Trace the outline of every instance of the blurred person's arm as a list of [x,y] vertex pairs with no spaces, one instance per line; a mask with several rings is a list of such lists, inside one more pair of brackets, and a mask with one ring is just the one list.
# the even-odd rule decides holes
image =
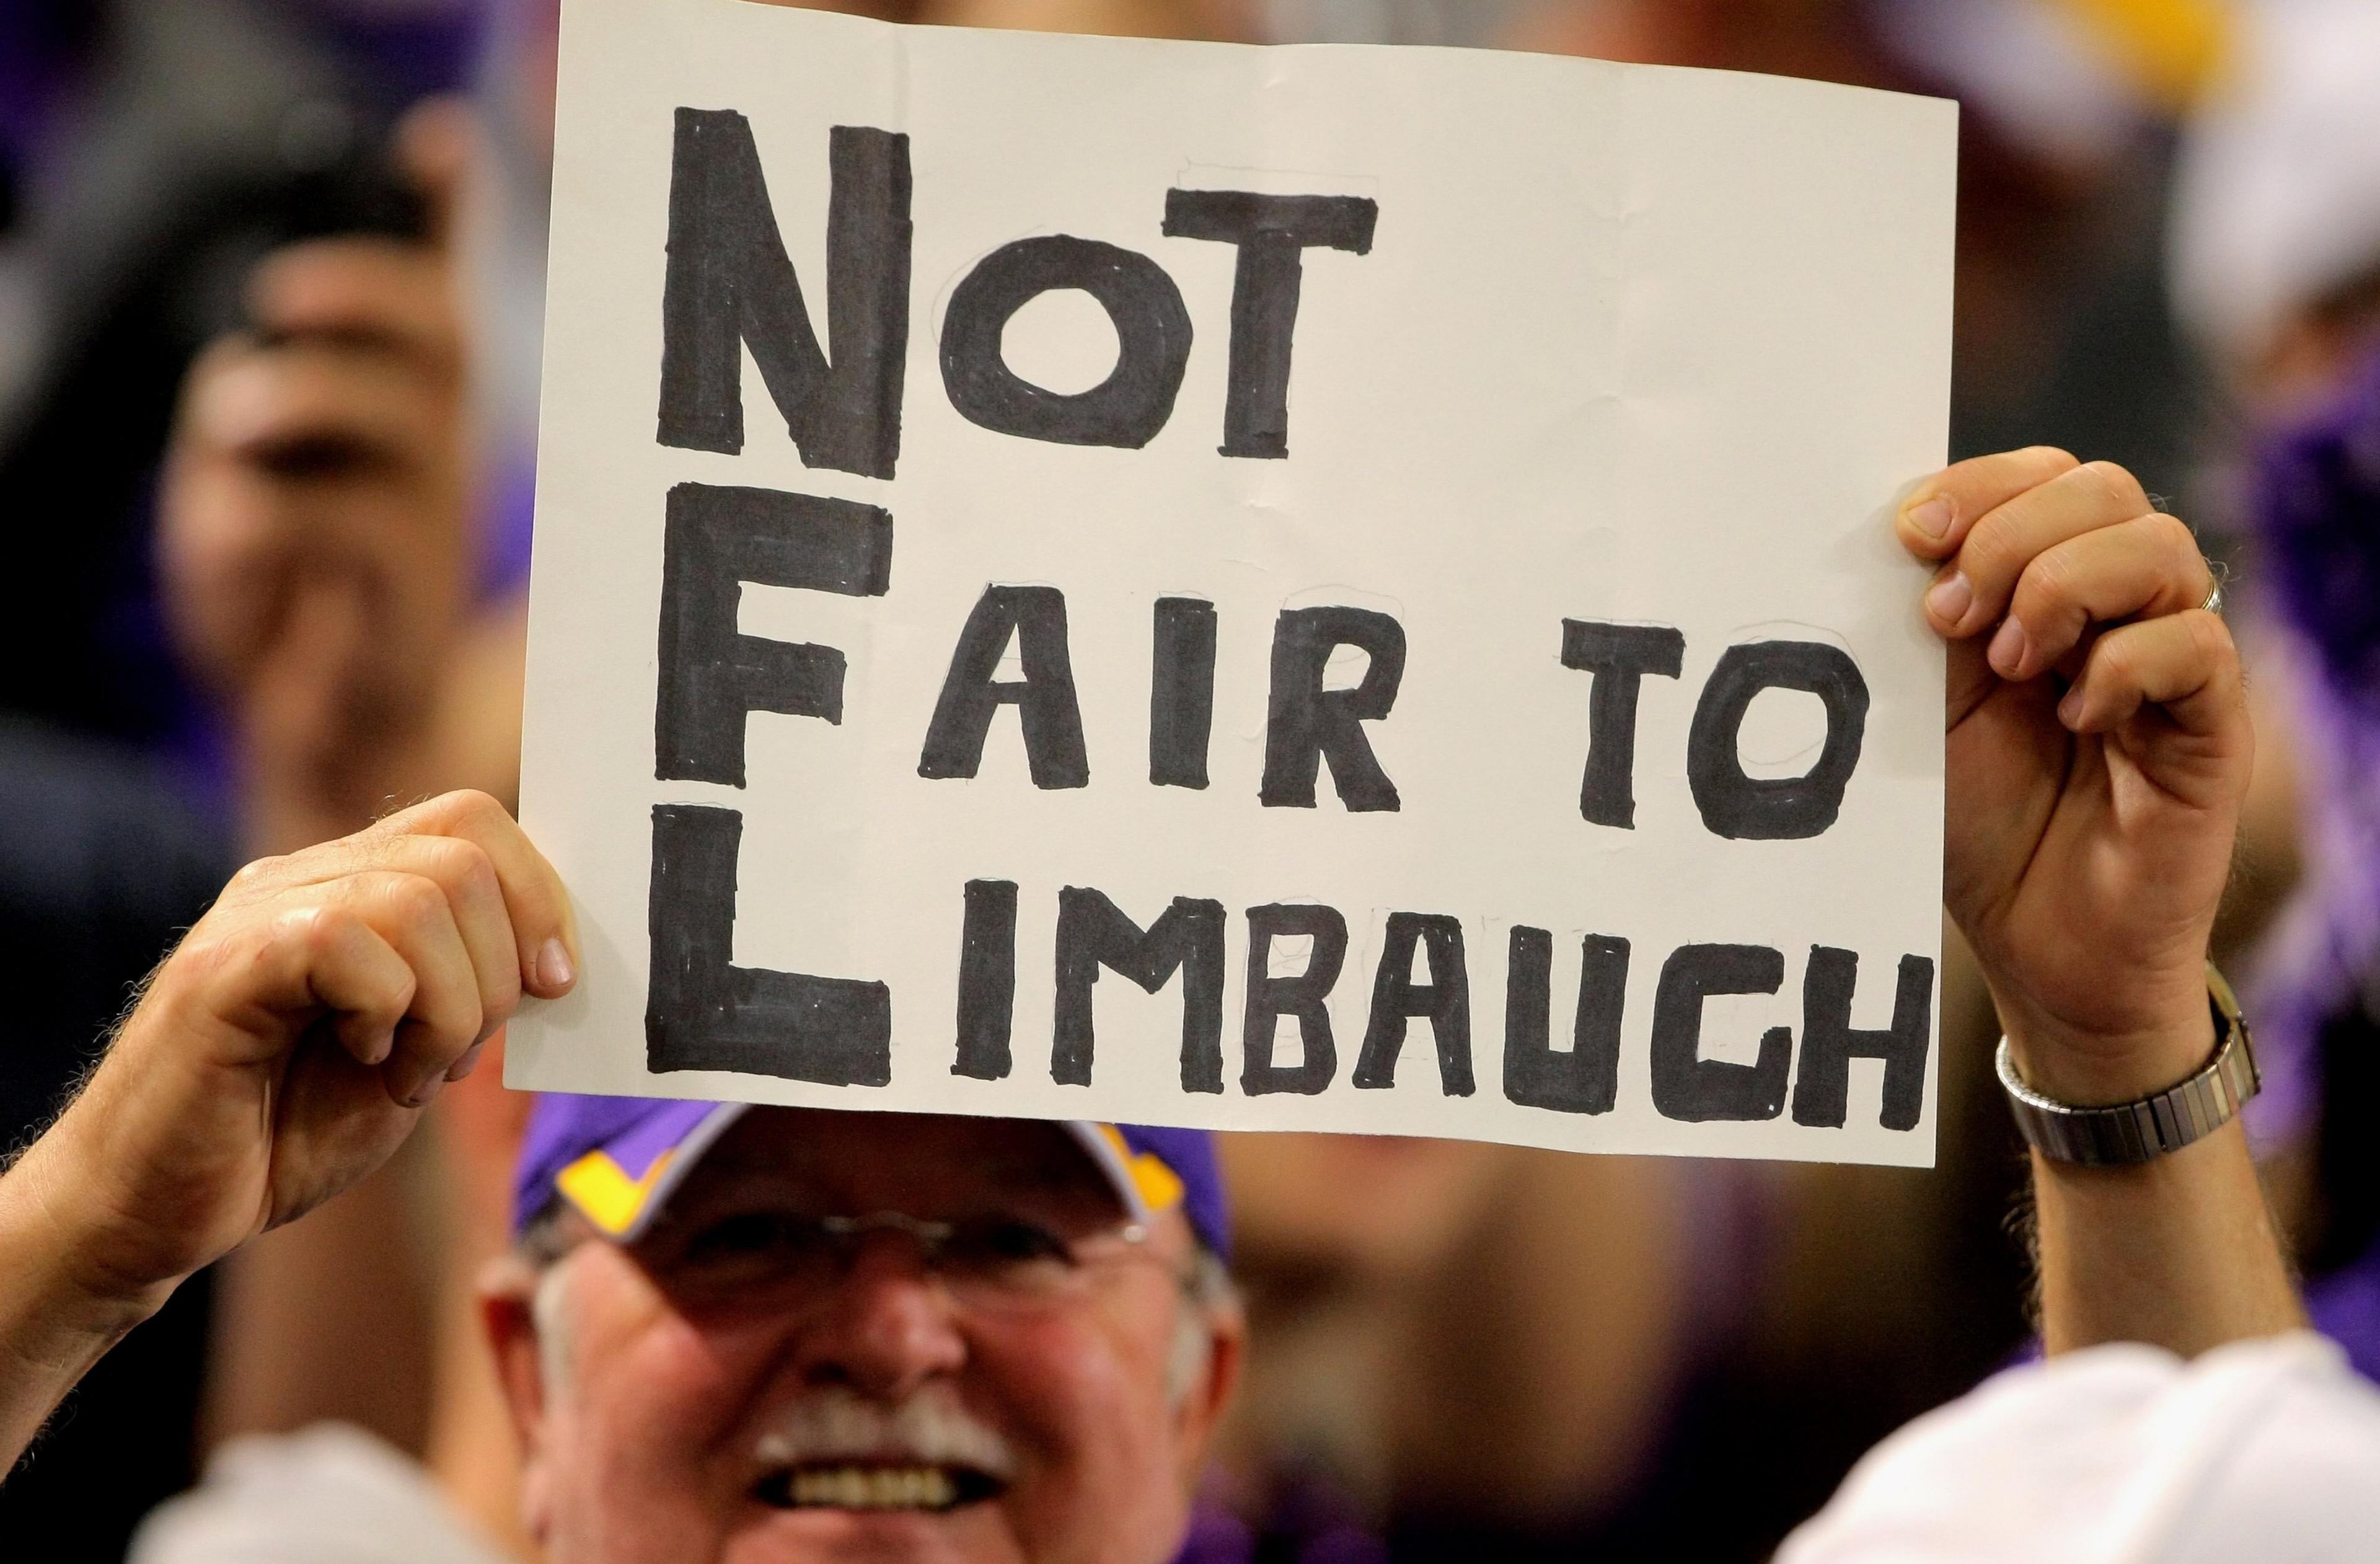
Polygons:
[[478,465],[456,232],[476,143],[466,110],[443,102],[415,111],[399,130],[399,160],[425,196],[430,220],[420,242],[356,236],[312,241],[278,252],[261,267],[249,290],[252,330],[218,342],[199,359],[187,383],[161,491],[159,556],[170,616],[184,660],[223,703],[234,734],[249,844],[253,852],[283,852],[357,830],[393,806],[458,785],[510,795],[518,712],[480,710],[514,651],[509,609],[483,627],[471,624]]
[[[2187,527],[2155,510],[2122,469],[2036,448],[1964,462],[1920,486],[1900,511],[1900,536],[1916,556],[1942,564],[1925,611],[1949,645],[1946,901],[1973,946],[2025,1083],[2074,1107],[2121,1104],[2172,1088],[2206,1064],[2217,1040],[2204,967],[2251,771],[2252,743],[2237,653],[2221,620],[2202,609],[2212,577]],[[2052,1353],[2121,1340],[2192,1355],[2231,1340],[2290,1330],[2303,1319],[2239,1122],[2136,1168],[2084,1168],[2033,1157],[2043,1334]]]
[[355,837],[245,869],[158,971],[75,1103],[0,1178],[0,1471],[13,1464],[61,1399],[94,1363],[198,1268],[329,1199],[387,1159],[444,1083],[470,1072],[480,1046],[527,994],[552,997],[570,988],[576,967],[566,897],[552,869],[499,806],[480,794],[452,794],[403,813]]

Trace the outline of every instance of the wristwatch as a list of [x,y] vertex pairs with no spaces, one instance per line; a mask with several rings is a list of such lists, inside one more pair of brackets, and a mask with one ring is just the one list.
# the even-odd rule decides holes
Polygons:
[[1997,1070],[2020,1131],[2027,1142],[2050,1160],[2095,1166],[2122,1166],[2144,1163],[2191,1145],[2228,1122],[2262,1087],[2248,1028],[2231,988],[2210,962],[2206,968],[2209,998],[2218,1037],[2213,1055],[2200,1070],[2171,1088],[2131,1102],[2109,1107],[2078,1108],[2057,1101],[2026,1085],[2018,1075],[2008,1039],[2003,1036],[1997,1051]]

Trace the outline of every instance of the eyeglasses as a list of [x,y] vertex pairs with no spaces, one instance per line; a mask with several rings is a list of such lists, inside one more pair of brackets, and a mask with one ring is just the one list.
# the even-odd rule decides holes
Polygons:
[[1147,1248],[1148,1230],[1135,1222],[1071,1236],[1034,1218],[994,1213],[946,1220],[923,1219],[890,1210],[860,1216],[819,1216],[775,1210],[746,1210],[724,1215],[639,1248],[650,1268],[670,1290],[697,1303],[795,1308],[821,1300],[845,1279],[867,1241],[880,1233],[896,1233],[915,1243],[925,1270],[964,1308],[1012,1314],[1057,1307],[1088,1293],[1101,1270],[1117,1263],[1160,1258]]

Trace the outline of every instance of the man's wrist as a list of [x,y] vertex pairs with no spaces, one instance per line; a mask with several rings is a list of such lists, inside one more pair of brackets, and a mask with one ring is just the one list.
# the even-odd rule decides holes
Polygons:
[[2085,1035],[2038,1021],[2010,1020],[2006,1033],[2019,1074],[2028,1088],[2072,1108],[2112,1107],[2132,1102],[2172,1089],[2205,1067],[2219,1039],[2213,1012],[2202,990],[2187,1015],[2121,1037]]
[[112,1240],[106,1221],[79,1196],[92,1182],[61,1162],[61,1144],[73,1131],[64,1118],[0,1177],[0,1270],[10,1279],[0,1282],[0,1305],[30,1326],[61,1336],[88,1336],[103,1350],[160,1308],[182,1278],[159,1279],[121,1273],[104,1262]]

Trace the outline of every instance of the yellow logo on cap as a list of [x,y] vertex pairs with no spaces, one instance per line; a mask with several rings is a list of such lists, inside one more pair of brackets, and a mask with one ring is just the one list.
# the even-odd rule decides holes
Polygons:
[[658,1156],[641,1179],[632,1179],[604,1150],[592,1151],[566,1167],[556,1177],[556,1187],[604,1233],[617,1238],[634,1224],[674,1154],[674,1148]]
[[1172,1208],[1181,1201],[1185,1191],[1182,1179],[1160,1158],[1149,1152],[1135,1153],[1113,1125],[1101,1124],[1097,1127],[1116,1152],[1129,1172],[1135,1190],[1147,1209],[1153,1214]]

